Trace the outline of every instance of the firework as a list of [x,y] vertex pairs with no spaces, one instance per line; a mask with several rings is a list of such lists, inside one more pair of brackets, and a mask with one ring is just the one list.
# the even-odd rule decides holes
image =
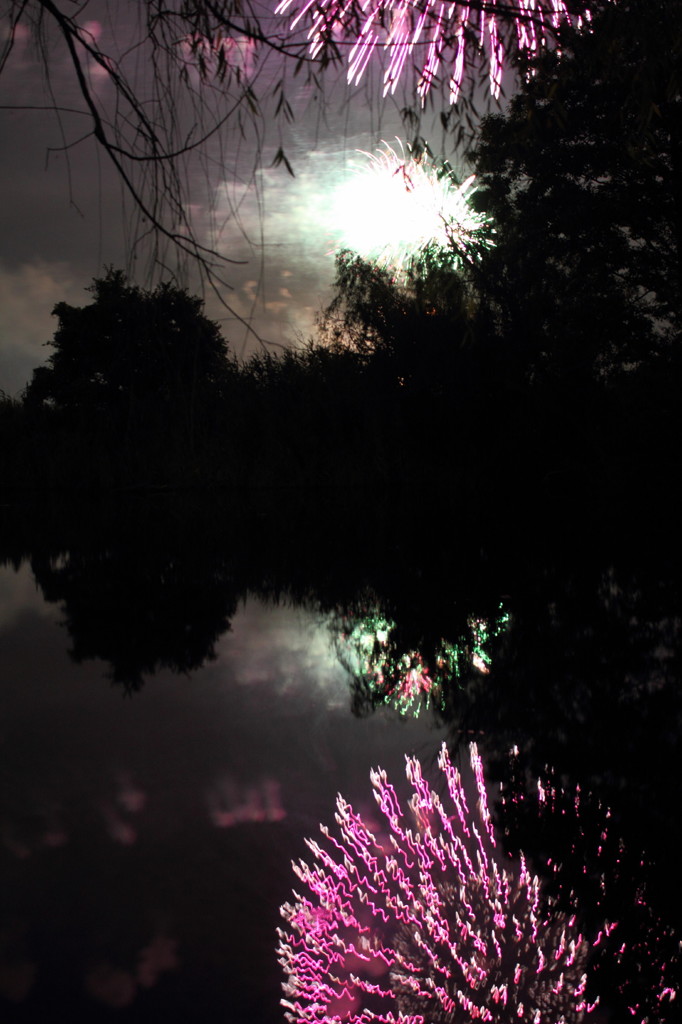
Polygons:
[[[588,1002],[586,966],[592,943],[580,933],[575,913],[560,913],[542,893],[538,879],[530,873],[523,854],[515,865],[500,853],[492,826],[480,757],[473,743],[469,751],[478,800],[475,811],[470,811],[462,779],[443,746],[438,760],[448,795],[443,799],[427,784],[417,759],[406,758],[406,773],[414,792],[405,810],[383,771],[372,771],[371,782],[385,824],[373,831],[340,795],[337,800],[338,837],[321,825],[323,841],[306,840],[316,864],[294,863],[294,871],[308,891],[280,909],[287,926],[279,930],[279,957],[286,976],[283,1003],[287,1018],[296,1024],[399,1024],[481,1021],[571,1024],[589,1017],[596,1004]],[[600,938],[616,926],[605,924]]]
[[650,906],[646,897],[646,875],[650,869],[645,852],[626,842],[611,829],[611,811],[594,792],[583,793],[579,785],[571,790],[559,784],[556,771],[546,767],[544,776],[533,781],[524,768],[517,747],[511,751],[507,784],[500,789],[499,824],[514,846],[522,845],[522,834],[532,834],[534,845],[549,853],[542,869],[546,884],[561,905],[578,901],[583,908],[592,908],[593,921],[608,916],[618,906],[619,924],[614,943],[604,942],[605,934],[597,935],[593,945],[598,948],[591,964],[595,978],[606,972],[609,995],[636,1024],[658,1024],[679,1019],[679,1011],[675,1014],[682,955],[682,944],[673,926]]
[[473,48],[478,58],[483,51],[487,54],[491,92],[496,98],[500,92],[505,61],[510,52],[519,52],[533,56],[562,24],[580,24],[591,19],[589,9],[585,4],[581,17],[572,16],[565,0],[518,0],[513,4],[500,0],[481,2],[444,2],[438,0],[350,0],[281,0],[276,9],[277,14],[292,14],[291,30],[307,19],[311,56],[318,56],[329,41],[344,39],[350,43],[347,77],[350,83],[359,84],[374,50],[383,48],[388,58],[384,74],[384,95],[394,92],[405,66],[416,66],[418,74],[417,93],[423,101],[444,67],[449,80],[450,103],[456,102],[461,88],[469,54]]
[[424,153],[417,155],[397,151],[384,142],[376,154],[362,153],[369,159],[335,195],[334,223],[343,225],[342,246],[400,274],[421,257],[436,255],[441,262],[454,264],[475,259],[479,251],[492,245],[492,231],[487,217],[471,208],[470,199],[475,190],[475,176],[471,175],[459,185],[447,164],[440,165]]
[[465,629],[456,641],[441,639],[428,658],[418,649],[401,650],[394,637],[397,627],[395,622],[378,613],[369,613],[354,621],[343,620],[337,645],[340,658],[370,698],[373,707],[381,703],[394,707],[400,714],[418,716],[423,707],[433,706],[444,710],[448,688],[464,678],[471,672],[487,674],[492,664],[491,641],[507,630],[510,619],[509,613],[500,607],[499,614],[492,620],[468,616]]

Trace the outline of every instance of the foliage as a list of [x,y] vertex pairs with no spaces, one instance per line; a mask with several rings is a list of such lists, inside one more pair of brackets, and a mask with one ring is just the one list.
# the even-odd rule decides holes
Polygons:
[[[338,255],[334,298],[319,318],[320,341],[334,350],[349,348],[367,367],[369,372],[382,379],[385,387],[399,385],[412,393],[428,391],[432,395],[447,395],[449,401],[456,400],[454,391],[479,360],[481,350],[495,345],[493,325],[487,318],[485,307],[473,282],[428,252],[412,265],[404,284],[397,284],[390,271],[348,252]],[[494,360],[488,366],[490,385],[496,375]]]
[[[495,223],[495,244],[455,269],[435,254],[414,267],[406,283],[348,253],[339,257],[335,297],[320,320],[322,340],[333,346],[345,345],[380,372],[385,385],[398,383],[429,411],[431,448],[455,460],[461,477],[478,479],[483,472],[503,485],[502,466],[516,464],[516,486],[587,487],[632,501],[634,488],[664,485],[669,473],[663,441],[678,425],[682,177],[678,169],[682,103],[679,92],[680,5],[625,0],[597,18],[591,33],[562,32],[561,53],[546,51],[506,113],[486,119],[473,158],[480,188],[474,200]],[[669,56],[659,57],[653,25],[674,42]],[[654,47],[650,63],[644,45]]]
[[50,344],[54,350],[46,365],[35,370],[26,392],[28,404],[45,403],[58,410],[110,415],[129,410],[137,403],[152,400],[172,406],[176,415],[197,400],[197,393],[219,389],[226,372],[227,346],[217,326],[203,316],[201,300],[166,282],[150,292],[129,284],[121,271],[109,270],[104,278],[96,279],[90,289],[95,299],[87,307],[74,307],[64,302],[58,303],[52,313],[58,320],[58,328]]
[[[447,331],[456,346],[466,340],[486,347],[494,332],[531,377],[549,387],[593,384],[658,358],[668,358],[680,327],[680,272],[682,190],[677,148],[682,140],[682,115],[675,49],[669,60],[649,60],[642,46],[652,19],[651,4],[628,0],[596,19],[592,33],[563,32],[561,51],[546,51],[536,64],[535,73],[509,105],[509,112],[486,118],[473,155],[480,189],[471,199],[494,219],[496,244],[455,269],[435,252],[414,267],[405,285],[377,267],[344,253],[338,261],[335,297],[321,319],[322,337],[360,352],[402,351],[412,343],[426,362],[434,337]],[[657,7],[670,38],[681,38],[679,6],[659,2]],[[646,100],[641,81],[646,75]]]
[[[143,239],[152,244],[146,252],[153,267],[191,259],[211,281],[230,258],[218,254],[198,233],[190,215],[197,182],[205,182],[208,163],[222,156],[226,136],[249,136],[253,147],[253,165],[239,169],[243,175],[252,177],[260,163],[260,141],[264,121],[271,113],[268,102],[262,107],[258,82],[266,58],[273,53],[282,60],[279,83],[271,78],[265,95],[280,101],[274,108],[282,118],[291,113],[284,91],[285,68],[308,65],[303,47],[262,25],[257,8],[247,0],[209,0],[200,3],[148,1],[138,4],[104,3],[96,13],[87,5],[64,5],[55,0],[9,0],[0,17],[0,75],[10,75],[13,60],[27,36],[32,39],[46,82],[45,110],[54,110],[68,159],[70,151],[91,138],[110,161],[134,207],[132,240],[136,251]],[[322,58],[319,69],[329,62]]]
[[[546,51],[507,114],[487,120],[474,156],[482,188],[477,197],[496,223],[496,246],[455,267],[427,249],[399,284],[388,271],[346,252],[338,257],[335,297],[320,317],[318,341],[277,358],[260,355],[241,367],[227,360],[214,326],[206,324],[196,302],[172,288],[143,294],[112,274],[86,310],[59,306],[58,348],[48,366],[36,371],[23,409],[5,417],[16,435],[21,412],[32,413],[24,443],[31,454],[9,474],[16,479],[73,479],[74,453],[88,447],[86,478],[102,487],[114,481],[193,482],[299,487],[339,484],[409,500],[423,488],[436,498],[481,507],[495,495],[590,494],[595,501],[641,503],[647,493],[669,494],[672,479],[665,443],[679,425],[680,232],[679,117],[679,6],[624,0],[595,20],[592,34],[562,34],[562,56]],[[151,296],[178,323],[169,333],[170,347],[147,345],[141,328]],[[672,56],[647,55],[657,38],[649,21],[655,15],[673,42]],[[115,320],[117,304],[128,309],[129,327],[101,329],[106,304]],[[35,408],[50,419],[48,456],[32,438],[45,432]],[[89,346],[88,331],[102,339],[99,347]],[[170,453],[186,453],[172,467]],[[52,414],[64,412],[58,431]]]
[[[682,198],[679,154],[682,132],[679,67],[682,26],[679,4],[624,0],[595,21],[592,33],[563,33],[561,52],[544,53],[534,78],[515,97],[507,114],[485,120],[474,156],[481,186],[477,198],[497,222],[497,249],[483,254],[484,288],[488,283],[505,335],[528,354],[529,368],[547,386],[579,386],[625,372],[652,360],[669,357],[680,328],[680,286],[682,262]],[[661,34],[674,43],[662,59]]]
[[[303,91],[328,112],[342,60],[351,45],[352,26],[367,21],[358,0],[345,5],[347,34],[322,31],[314,56],[308,53],[307,21],[291,34],[288,17],[255,0],[147,0],[143,3],[121,4],[106,0],[94,12],[89,5],[62,4],[57,0],[9,0],[0,15],[0,76],[8,75],[27,35],[33,39],[46,84],[44,108],[55,112],[66,154],[91,138],[111,163],[135,209],[133,243],[152,242],[148,255],[152,265],[167,267],[178,258],[197,261],[204,275],[215,282],[230,257],[216,251],[212,239],[201,236],[190,214],[200,185],[215,186],[214,169],[230,167],[236,179],[255,185],[257,169],[263,164],[263,142],[268,124],[290,122],[299,114],[293,97]],[[429,101],[436,105],[441,94],[443,125],[461,137],[476,121],[480,82],[487,76],[486,58],[477,45],[478,23],[491,6],[489,0],[472,0],[467,5],[467,53],[457,110],[450,108],[450,74],[431,69]],[[515,27],[521,18],[542,35],[555,34],[550,19],[537,14],[534,2],[522,16],[516,5],[493,4],[501,39],[506,39],[512,52],[520,43]],[[444,22],[437,10],[426,4],[423,51],[428,49],[426,33],[437,32],[443,45],[438,54],[457,51],[462,41],[458,19]],[[405,99],[404,117],[418,137],[422,108],[416,91]],[[273,163],[294,171],[280,136]],[[241,155],[239,168],[234,161],[235,140]],[[570,9],[581,10],[586,4],[575,2]]]
[[81,308],[62,302],[53,309],[59,325],[50,344],[54,350],[46,364],[36,369],[25,393],[24,405],[34,421],[42,416],[44,424],[81,434],[105,454],[115,449],[146,454],[148,461],[154,453],[194,453],[199,439],[214,427],[221,410],[230,369],[227,346],[217,325],[204,317],[201,300],[166,282],[150,292],[129,284],[122,272],[111,270],[92,285],[93,302]]

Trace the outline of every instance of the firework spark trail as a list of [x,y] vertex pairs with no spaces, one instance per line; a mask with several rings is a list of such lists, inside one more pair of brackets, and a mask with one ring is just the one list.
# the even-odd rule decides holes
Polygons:
[[[534,55],[563,24],[574,24],[580,27],[591,20],[589,7],[584,5],[582,15],[571,15],[565,0],[517,0],[513,5],[506,0],[488,0],[484,3],[444,2],[437,0],[359,0],[280,0],[274,12],[279,15],[292,14],[291,31],[309,16],[310,24],[308,35],[311,56],[318,56],[330,38],[344,36],[353,42],[349,55],[347,77],[350,84],[359,84],[375,49],[380,46],[388,53],[388,65],[384,74],[384,95],[394,92],[407,64],[414,61],[419,70],[417,91],[423,103],[446,59],[450,59],[449,78],[450,103],[455,103],[459,96],[467,64],[467,50],[473,46],[479,55],[485,49],[488,56],[490,88],[493,96],[499,97],[504,66],[510,52]],[[418,57],[415,49],[422,46],[426,53]]]
[[[586,966],[591,944],[578,930],[575,916],[557,912],[543,900],[538,879],[531,874],[522,855],[519,867],[504,866],[494,843],[481,760],[473,743],[470,752],[477,793],[477,813],[469,811],[461,777],[443,746],[438,760],[455,813],[449,813],[424,779],[419,761],[408,757],[406,771],[414,792],[406,812],[382,770],[370,773],[375,797],[386,821],[374,834],[340,795],[337,800],[338,839],[322,826],[325,844],[306,841],[317,862],[312,868],[302,861],[292,866],[309,892],[280,908],[286,927],[279,929],[279,959],[286,976],[283,1003],[287,1018],[296,1024],[398,1024],[440,1024],[453,1019],[533,1024],[550,1019],[558,1024],[578,1024],[595,1009],[586,999]],[[604,924],[604,933],[616,926]]]
[[427,653],[414,649],[405,650],[398,647],[392,635],[396,629],[396,623],[377,612],[370,612],[355,620],[343,619],[337,644],[342,662],[370,693],[374,702],[391,705],[402,715],[418,716],[423,709],[431,706],[443,710],[447,704],[447,696],[454,682],[460,681],[473,670],[478,673],[487,674],[492,663],[491,642],[507,630],[510,622],[510,614],[501,605],[497,616],[490,620],[469,616],[466,623],[467,629],[454,641],[441,638],[439,645]]
[[[674,928],[647,903],[645,875],[641,873],[647,860],[645,852],[628,846],[623,839],[611,831],[612,813],[594,793],[584,794],[579,785],[569,791],[557,782],[556,772],[546,767],[547,776],[535,780],[535,793],[523,768],[518,748],[511,750],[509,784],[501,788],[500,815],[506,835],[512,835],[522,821],[524,830],[531,829],[540,847],[562,851],[561,862],[550,856],[546,862],[546,873],[560,900],[597,908],[606,917],[606,906],[618,906],[622,919],[614,942],[608,942],[613,926],[602,925],[592,941],[592,948],[597,951],[593,967],[597,974],[604,968],[617,973],[609,982],[609,988],[617,990],[620,1003],[636,1024],[653,1024],[679,1020],[679,1013],[671,1004],[677,1002],[682,954],[682,944]],[[622,941],[622,933],[628,934],[628,942]]]
[[428,255],[437,255],[440,262],[454,266],[477,261],[483,250],[491,248],[495,241],[490,218],[471,207],[470,200],[476,190],[475,175],[458,184],[449,165],[436,162],[426,153],[415,155],[397,151],[384,142],[376,154],[361,152],[368,162],[335,192],[332,211],[333,224],[340,226],[341,246],[394,272],[397,278],[404,276],[409,267]]

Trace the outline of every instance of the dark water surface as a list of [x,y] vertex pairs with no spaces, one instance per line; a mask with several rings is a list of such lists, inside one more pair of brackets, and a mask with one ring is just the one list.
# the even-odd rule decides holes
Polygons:
[[[602,1008],[595,1020],[675,1020],[670,1003],[646,1011],[646,997],[677,976],[681,916],[678,880],[680,781],[679,592],[674,545],[663,534],[613,536],[510,528],[505,536],[459,524],[451,515],[399,518],[364,505],[284,509],[277,499],[246,510],[228,502],[159,499],[79,508],[9,504],[2,509],[0,606],[0,1021],[281,1021],[281,973],[275,952],[279,910],[295,885],[290,859],[308,855],[303,841],[332,819],[339,790],[370,821],[375,814],[368,771],[379,764],[399,780],[406,754],[418,754],[428,772],[444,739],[457,759],[471,738],[478,740],[494,799],[498,779],[517,790],[521,810],[538,774],[552,772],[559,793],[584,792],[586,820],[595,806],[608,806],[615,850],[606,888],[590,888],[597,854],[567,826],[522,813],[505,821],[510,852],[523,848],[540,873],[548,857],[563,863],[564,890],[575,889],[586,923],[604,914],[622,921],[622,961],[610,954],[594,973]],[[507,753],[520,748],[514,776]]]
[[96,1020],[98,1006],[126,1007],[134,1020],[150,1012],[179,1020],[276,1020],[280,979],[274,951],[278,908],[291,890],[290,857],[302,854],[301,838],[316,832],[319,819],[330,818],[337,788],[369,800],[369,768],[378,762],[400,770],[403,751],[427,752],[439,740],[430,722],[395,722],[384,714],[358,723],[348,712],[347,681],[330,660],[327,639],[315,616],[265,607],[251,599],[236,615],[232,630],[219,645],[214,662],[187,678],[163,670],[130,700],[102,679],[102,663],[72,664],[66,655],[63,630],[29,590],[26,566],[17,573],[3,571],[3,594],[12,611],[3,621],[2,790],[3,933],[8,955],[2,978],[4,996],[51,1018],[61,1008]]

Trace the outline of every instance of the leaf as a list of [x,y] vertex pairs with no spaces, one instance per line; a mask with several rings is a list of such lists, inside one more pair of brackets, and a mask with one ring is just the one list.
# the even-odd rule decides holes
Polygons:
[[295,177],[295,173],[290,162],[287,157],[282,147],[280,146],[277,151],[272,162],[271,167],[278,167],[283,163],[290,176]]

